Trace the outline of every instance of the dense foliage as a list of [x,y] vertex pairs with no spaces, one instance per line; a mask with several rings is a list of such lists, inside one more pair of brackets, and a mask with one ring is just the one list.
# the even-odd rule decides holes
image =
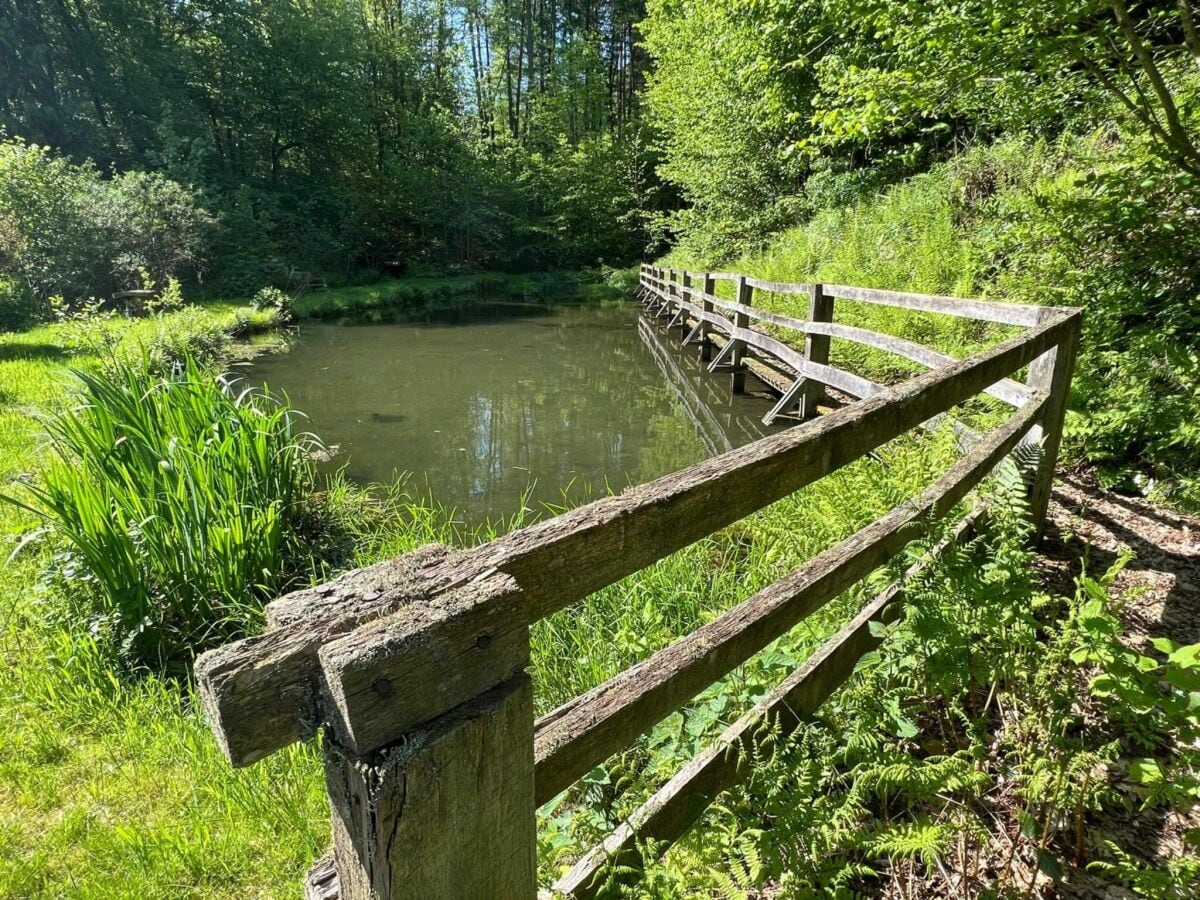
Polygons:
[[[646,96],[652,116],[669,124],[662,134],[663,175],[677,183],[690,205],[669,220],[679,239],[673,260],[688,265],[738,266],[761,275],[1074,305],[1085,310],[1085,338],[1074,392],[1070,450],[1076,459],[1099,465],[1106,482],[1131,489],[1158,489],[1187,504],[1199,503],[1200,340],[1195,212],[1199,207],[1200,45],[1189,4],[1065,3],[830,3],[814,0],[690,4],[665,0],[651,3],[644,27],[656,64]],[[913,325],[901,318],[872,326],[903,330]]]
[[[340,280],[369,277],[373,271],[439,270],[451,266],[526,270],[634,260],[647,240],[643,209],[653,202],[651,162],[641,148],[637,97],[645,61],[632,31],[642,5],[634,0],[429,0],[403,4],[369,0],[161,3],[151,0],[91,0],[68,4],[42,0],[4,0],[0,8],[0,130],[110,171],[154,171],[191,191],[216,224],[205,245],[208,288],[245,297],[268,282],[283,283],[294,268]],[[96,281],[67,287],[100,296],[110,285]]]
[[91,163],[76,165],[44,148],[13,140],[0,142],[0,279],[9,285],[10,300],[0,305],[0,328],[17,326],[45,314],[51,297],[107,297],[117,291],[164,284],[170,277],[197,270],[209,222],[192,192],[159,174],[133,171],[106,178]]

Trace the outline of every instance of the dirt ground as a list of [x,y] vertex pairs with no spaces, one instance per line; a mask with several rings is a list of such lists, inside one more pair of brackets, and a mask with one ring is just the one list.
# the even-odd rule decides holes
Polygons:
[[[1164,510],[1146,501],[1101,490],[1081,477],[1060,476],[1053,499],[1042,560],[1047,586],[1057,591],[1070,591],[1082,564],[1093,575],[1102,575],[1126,548],[1136,555],[1114,581],[1113,595],[1129,598],[1123,614],[1131,643],[1141,649],[1151,637],[1164,636],[1182,644],[1200,643],[1200,519]],[[1089,849],[1099,850],[1104,840],[1112,840],[1146,862],[1165,859],[1182,853],[1182,835],[1186,829],[1200,827],[1200,807],[1185,813],[1157,809],[1094,822],[1087,838]],[[1131,891],[1105,884],[1085,873],[1073,872],[1060,896],[1117,898],[1134,897]]]

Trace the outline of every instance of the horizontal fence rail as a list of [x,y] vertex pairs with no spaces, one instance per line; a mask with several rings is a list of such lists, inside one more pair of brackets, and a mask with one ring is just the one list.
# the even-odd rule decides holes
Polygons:
[[[697,345],[710,371],[730,370],[734,390],[741,390],[749,355],[786,376],[768,422],[796,407],[803,423],[733,450],[682,385],[670,345],[653,340],[654,358],[718,456],[464,551],[434,545],[276,600],[267,607],[268,630],[206,654],[196,664],[199,695],[222,748],[234,765],[247,765],[321,730],[335,839],[332,859],[313,869],[312,897],[535,896],[535,810],[899,553],[952,510],[1023,442],[1040,441],[1041,452],[1030,476],[1031,512],[1039,528],[1048,500],[1080,325],[1079,311],[814,284],[779,283],[731,273],[681,272],[643,265],[638,288],[647,310],[642,329],[680,327],[681,346]],[[529,626],[818,480],[914,429],[950,419],[953,408],[986,392],[1014,410],[1001,425],[964,443],[960,459],[930,487],[731,609],[594,689],[534,721],[529,667]],[[794,731],[847,678],[859,657],[878,642],[869,625],[899,616],[907,584],[986,515],[978,506],[943,541],[868,604],[812,657],[683,769],[553,887],[560,896],[592,897],[614,862],[630,872],[646,839],[669,843],[684,833],[716,796],[746,775],[742,759],[766,719]],[[834,300],[885,305],[1016,326],[1020,332],[962,360],[895,336],[833,322]],[[891,386],[829,364],[830,340],[855,342],[918,363],[928,370]],[[808,296],[809,318],[798,320],[753,305],[754,291]],[[847,394],[853,401],[816,416],[826,387]],[[715,296],[716,281],[732,282],[735,301]],[[1026,384],[1011,377],[1028,366]]]

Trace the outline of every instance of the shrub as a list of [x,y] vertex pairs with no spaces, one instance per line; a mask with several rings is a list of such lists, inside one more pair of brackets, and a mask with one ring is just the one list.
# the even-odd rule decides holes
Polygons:
[[101,375],[78,373],[82,388],[81,404],[48,420],[51,453],[41,483],[27,488],[28,500],[12,500],[41,516],[61,550],[56,574],[66,590],[69,614],[85,617],[127,666],[172,669],[188,662],[196,652],[242,633],[259,620],[261,604],[286,584],[313,477],[309,454],[315,439],[297,433],[294,412],[257,390],[238,390],[225,379],[209,375],[189,356],[175,378],[151,375],[147,364],[122,364]]
[[0,277],[0,331],[16,331],[30,326],[46,316],[47,309],[45,304],[37,302],[30,292],[19,279]]
[[292,298],[279,288],[269,286],[259,289],[252,299],[252,305],[255,310],[260,311],[270,310],[275,313],[277,323],[281,325],[291,323],[295,317]]
[[202,262],[202,243],[210,220],[190,190],[156,173],[128,172],[105,180],[92,163],[77,165],[44,149],[18,140],[0,141],[0,275],[20,279],[39,302],[58,294],[72,304],[90,297],[105,297],[117,290],[142,287],[143,275],[161,283],[171,276],[198,269]]

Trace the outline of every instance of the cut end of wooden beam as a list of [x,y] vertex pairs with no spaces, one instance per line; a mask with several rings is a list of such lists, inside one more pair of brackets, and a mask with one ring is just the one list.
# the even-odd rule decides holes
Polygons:
[[204,654],[196,661],[195,672],[200,701],[224,754],[235,767],[245,766],[289,745],[312,736],[324,718],[318,648],[366,622],[394,612],[415,600],[446,589],[458,579],[479,574],[475,569],[461,563],[469,554],[432,544],[406,556],[344,575],[321,587],[294,592],[271,605],[277,626],[264,633],[237,641]]
[[521,673],[529,662],[529,613],[526,600],[513,577],[498,572],[440,594],[412,602],[393,615],[364,626],[323,646],[319,654],[328,701],[327,715],[338,741],[361,757],[395,742],[407,733]]
[[294,646],[285,633],[268,632],[203,654],[196,662],[195,671],[198,692],[204,713],[226,758],[235,767],[247,766],[292,743],[313,736],[319,718],[311,700],[315,695],[311,685],[304,683],[304,670],[298,667]]

